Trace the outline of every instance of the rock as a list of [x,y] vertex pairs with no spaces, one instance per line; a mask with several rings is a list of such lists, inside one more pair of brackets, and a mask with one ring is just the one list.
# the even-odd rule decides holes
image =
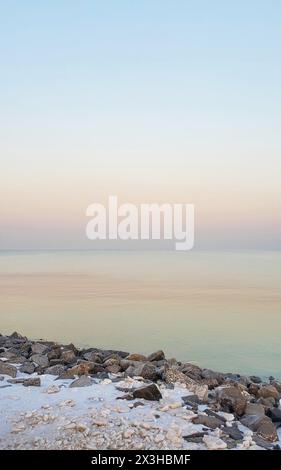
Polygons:
[[219,419],[213,416],[203,415],[198,415],[198,416],[192,419],[193,424],[200,424],[209,428],[213,429],[220,428],[223,424],[222,420]]
[[62,351],[61,356],[61,360],[66,364],[71,364],[75,362],[77,358],[75,352],[71,349],[67,350]]
[[174,368],[168,368],[165,372],[163,376],[165,381],[168,383],[181,383],[185,384],[188,390],[193,393],[197,395],[201,400],[206,401],[208,396],[208,388],[206,385],[202,385],[196,382],[192,379],[188,377],[183,373],[179,371]]
[[83,358],[88,361],[97,363],[101,364],[103,362],[103,358],[102,354],[97,352],[98,351],[89,351],[83,354]]
[[235,440],[243,440],[244,435],[239,429],[236,423],[233,423],[232,426],[225,426],[221,428],[221,430],[222,432],[230,437]]
[[113,374],[118,374],[121,370],[121,366],[118,364],[113,364],[111,365],[110,365],[106,367],[106,371]]
[[271,419],[264,415],[249,415],[244,417],[240,420],[243,425],[247,427],[253,431],[257,432],[258,435],[271,442],[275,441],[277,438],[277,434],[276,429],[271,420]]
[[265,398],[271,397],[275,399],[275,400],[279,400],[279,393],[277,389],[272,385],[265,385],[260,388],[258,392],[258,397]]
[[203,439],[202,439],[203,441],[206,445],[209,450],[218,450],[227,448],[227,444],[221,439],[215,436],[209,435],[204,435]]
[[158,387],[154,384],[150,384],[150,385],[142,387],[139,388],[133,391],[133,398],[141,399],[139,398],[141,398],[152,401],[159,401],[162,397],[162,395]]
[[257,396],[259,391],[260,387],[259,385],[254,383],[250,383],[248,387],[248,392],[253,395],[256,396]]
[[17,332],[15,332],[17,331],[13,332],[10,336],[11,339],[26,340],[28,339]]
[[147,357],[147,361],[151,362],[156,361],[160,361],[165,359],[165,355],[162,349],[151,354]]
[[271,381],[271,385],[273,385],[281,395],[281,382],[274,379],[274,380]]
[[228,387],[222,387],[218,392],[218,398],[219,402],[224,410],[228,412],[235,412],[239,416],[243,415],[246,407],[247,402],[242,394],[239,389],[233,386]]
[[194,394],[195,395],[190,395],[181,397],[182,400],[184,404],[187,408],[192,410],[197,411],[198,407],[199,404],[203,404],[203,403],[199,398],[198,396]]
[[0,373],[6,375],[8,375],[14,378],[16,377],[17,373],[17,368],[14,366],[8,363],[4,362],[0,360]]
[[99,372],[104,371],[104,369],[102,365],[97,363],[87,362],[89,361],[84,361],[72,367],[65,372],[69,374],[70,375],[87,375],[91,373],[93,374]]
[[38,366],[42,367],[42,368],[50,366],[49,365],[49,360],[47,355],[46,355],[35,354],[30,357],[30,360],[36,364]]
[[44,344],[42,343],[35,343],[31,345],[32,354],[34,355],[36,354],[41,355],[45,355],[48,351],[49,348]]
[[39,377],[35,377],[33,378],[25,379],[23,382],[23,386],[27,387],[32,386],[41,386],[41,381]]
[[60,346],[55,346],[50,350],[47,355],[50,362],[52,360],[59,359],[61,357],[61,353],[62,351]]
[[92,379],[86,375],[82,375],[82,376],[72,382],[69,386],[70,388],[79,387],[91,386],[93,383]]
[[259,398],[257,402],[264,406],[265,409],[267,409],[271,408],[275,405],[276,401],[273,397],[270,397],[266,398]]
[[146,362],[148,360],[147,357],[141,354],[133,353],[126,357],[126,360],[133,361],[142,362]]
[[265,411],[263,406],[261,404],[255,403],[247,403],[246,407],[245,408],[245,415],[250,415],[263,416],[265,415]]
[[30,374],[34,373],[35,369],[35,368],[34,364],[28,361],[24,362],[19,369],[19,371],[23,373]]
[[47,374],[58,376],[59,376],[64,373],[65,368],[64,367],[63,365],[59,364],[48,367],[48,368],[45,369],[44,373]]
[[191,363],[185,363],[180,366],[179,370],[189,377],[196,381],[200,381],[202,378],[202,371],[200,367]]
[[212,379],[217,381],[219,385],[223,384],[224,380],[224,375],[222,374],[209,369],[203,369],[201,373],[202,378],[204,379],[208,379],[208,380]]
[[127,369],[126,370],[126,374],[131,377],[138,376],[143,377],[143,378],[148,380],[155,381],[159,378],[159,375],[156,367],[152,364],[148,362],[146,363],[136,363],[139,365],[135,366],[131,366]]
[[250,376],[249,378],[251,381],[252,382],[256,384],[260,384],[262,383],[262,379],[260,377],[256,376]]
[[204,411],[208,416],[212,416],[221,421],[222,424],[226,423],[227,420],[226,419],[224,416],[222,416],[210,409],[205,409]]
[[281,424],[281,409],[275,407],[268,410],[267,414],[271,419],[274,422],[280,422]]
[[208,378],[210,379],[203,379],[201,382],[201,384],[207,385],[208,389],[211,390],[212,390],[219,386],[219,381],[218,383],[217,379],[213,378]]
[[196,443],[200,443],[202,442],[202,438],[208,433],[204,432],[194,432],[194,433],[187,435],[182,436],[183,439],[187,441]]

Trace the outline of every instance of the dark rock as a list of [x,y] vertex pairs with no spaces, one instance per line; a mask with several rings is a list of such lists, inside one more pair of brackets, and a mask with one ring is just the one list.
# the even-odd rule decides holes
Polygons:
[[262,383],[262,379],[260,377],[256,376],[250,376],[249,379],[250,377],[250,381],[256,384],[260,384]]
[[198,366],[191,363],[185,363],[180,366],[179,370],[189,377],[194,380],[199,381],[202,379],[202,369]]
[[69,386],[70,388],[79,387],[91,386],[93,383],[92,379],[89,376],[83,375],[82,376],[72,382]]
[[224,434],[228,435],[231,439],[236,440],[243,440],[243,434],[239,429],[236,423],[233,423],[231,427],[225,426],[222,428],[221,429]]
[[182,437],[183,439],[189,442],[197,443],[201,443],[202,441],[202,439],[207,432],[196,432],[191,434],[183,436]]
[[224,424],[226,421],[226,419],[222,416],[213,411],[214,410],[209,409],[205,409],[204,411],[207,415],[212,416],[219,420]]
[[143,364],[144,363],[138,363],[138,361],[136,366],[131,366],[127,369],[126,370],[126,375],[130,376],[131,377],[138,376],[143,377],[143,378],[148,380],[155,381],[159,378],[159,374],[157,368],[152,364],[148,362]]
[[260,436],[255,433],[253,433],[253,440],[256,444],[257,445],[265,449],[269,450],[273,449],[273,444],[269,442]]
[[50,366],[49,365],[49,360],[47,355],[46,355],[35,354],[30,357],[30,360],[36,364],[38,366],[42,367],[42,368]]
[[150,385],[139,388],[133,391],[133,398],[137,398],[139,399],[141,398],[152,401],[159,401],[162,397],[162,395],[159,389],[156,384],[150,384]]
[[271,380],[271,386],[272,384],[281,395],[281,382],[277,380],[273,380],[272,382]]
[[98,372],[94,374],[91,374],[91,376],[100,380],[103,380],[109,378],[109,376],[108,372],[104,371],[100,372]]
[[70,368],[65,372],[69,374],[70,375],[86,375],[93,374],[99,372],[104,371],[104,368],[99,364],[93,363],[88,361],[84,361]]
[[271,419],[273,422],[278,423],[278,422],[281,423],[281,409],[275,407],[268,410],[267,414]]
[[91,362],[100,363],[100,365],[103,361],[103,357],[101,353],[94,351],[90,351],[85,353],[84,352],[83,357],[84,359]]
[[49,348],[44,344],[42,343],[35,343],[31,345],[32,354],[35,355],[45,355],[48,351]]
[[164,359],[165,359],[165,355],[162,349],[151,354],[147,357],[147,361],[151,362],[156,361],[160,361]]
[[218,392],[218,398],[219,402],[224,410],[231,413],[234,412],[239,416],[243,415],[246,407],[247,402],[245,398],[242,394],[239,389],[233,386],[225,387],[221,388]]
[[60,346],[56,346],[52,348],[51,351],[49,351],[47,355],[50,362],[50,364],[52,360],[56,360],[60,359],[62,350]]
[[210,380],[216,380],[219,385],[223,384],[224,382],[224,375],[222,374],[209,369],[203,369],[201,373],[203,379]]
[[209,428],[213,429],[220,428],[223,424],[223,422],[219,419],[213,416],[203,415],[198,415],[198,416],[192,419],[193,424],[200,424]]
[[257,396],[260,388],[260,385],[254,383],[250,383],[248,387],[248,393],[253,394],[251,395]]
[[6,375],[8,375],[14,378],[16,377],[17,373],[17,368],[14,366],[8,363],[1,360],[0,361],[0,373]]
[[30,374],[34,373],[35,369],[35,368],[34,364],[28,361],[24,362],[19,369],[19,371],[23,373]]
[[258,434],[265,439],[271,442],[275,441],[277,438],[277,434],[276,429],[270,418],[266,416],[258,415],[249,415],[245,416],[240,420],[242,424]]

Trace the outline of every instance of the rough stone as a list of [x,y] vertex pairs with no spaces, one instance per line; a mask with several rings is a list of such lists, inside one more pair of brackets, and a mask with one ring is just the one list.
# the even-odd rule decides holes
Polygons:
[[131,366],[127,369],[126,370],[126,374],[131,377],[135,376],[139,376],[144,378],[145,379],[153,381],[157,380],[159,377],[157,369],[153,364],[146,362],[148,363],[137,363],[140,365],[135,366]]
[[37,365],[44,368],[49,366],[49,360],[47,355],[46,355],[35,354],[30,357],[30,360],[36,364]]
[[224,434],[228,435],[231,439],[238,440],[243,440],[243,434],[239,429],[236,423],[233,423],[232,426],[224,426],[221,430]]
[[61,360],[66,364],[70,364],[74,363],[77,358],[74,350],[72,349],[68,349],[70,350],[66,350],[62,351],[61,356]]
[[281,409],[277,408],[272,408],[268,410],[267,414],[271,419],[274,422],[280,422],[281,424]]
[[19,369],[19,371],[23,373],[30,374],[34,373],[35,369],[35,368],[34,364],[28,361],[27,361],[21,365]]
[[41,343],[35,343],[31,345],[32,354],[35,355],[43,355],[47,353],[49,349],[45,344]]
[[0,360],[0,373],[6,375],[8,375],[14,378],[16,377],[17,373],[17,368],[14,366],[8,363],[4,362]]
[[273,443],[277,438],[277,434],[276,429],[270,418],[266,416],[258,415],[249,415],[241,418],[241,423],[265,439]]
[[193,424],[200,424],[212,429],[220,428],[223,424],[223,422],[219,419],[213,416],[203,415],[198,415],[198,416],[192,419]]
[[235,412],[239,416],[243,415],[246,407],[247,402],[245,398],[242,394],[239,389],[233,386],[225,387],[221,388],[218,392],[218,398],[219,402],[224,410],[228,412]]
[[45,370],[45,374],[55,375],[56,376],[60,376],[64,371],[65,370],[63,365],[59,364],[51,366],[46,369]]
[[203,441],[206,445],[209,450],[219,450],[227,448],[227,444],[221,439],[215,436],[209,435],[204,435],[203,439],[202,439]]
[[91,386],[93,383],[92,379],[89,376],[83,375],[82,376],[72,382],[69,386],[71,388],[80,387]]
[[148,360],[147,357],[141,354],[133,353],[126,357],[126,360],[132,361],[136,361],[145,362]]
[[162,395],[159,389],[156,384],[150,384],[150,385],[142,387],[139,388],[133,391],[133,398],[141,399],[141,398],[152,401],[159,401],[162,397]]
[[151,354],[147,357],[147,361],[151,362],[156,361],[160,361],[164,359],[165,359],[165,355],[162,349]]
[[258,392],[258,396],[262,398],[266,398],[271,397],[277,400],[279,399],[279,395],[280,395],[277,389],[272,385],[265,385],[260,388]]
[[168,383],[182,383],[186,385],[187,389],[198,396],[200,400],[206,401],[208,396],[208,389],[207,385],[202,385],[198,383],[192,379],[188,377],[183,373],[179,371],[174,368],[170,368],[165,371],[164,378],[164,380]]

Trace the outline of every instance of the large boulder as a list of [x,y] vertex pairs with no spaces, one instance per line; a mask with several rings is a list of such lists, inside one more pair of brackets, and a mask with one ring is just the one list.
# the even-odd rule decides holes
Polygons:
[[141,363],[141,362],[134,366],[129,366],[129,367],[126,371],[126,375],[127,375],[131,377],[138,376],[142,377],[147,380],[154,381],[156,381],[159,377],[158,370],[157,372],[157,367],[155,366],[151,363]]
[[276,401],[277,400],[279,399],[280,395],[277,389],[272,385],[265,385],[261,387],[258,392],[258,397],[265,398],[273,397]]
[[151,354],[147,357],[147,361],[151,362],[164,360],[165,359],[165,355],[163,351],[161,350],[159,350]]
[[238,388],[233,386],[229,387],[221,387],[218,391],[218,400],[220,404],[224,410],[231,413],[234,412],[239,416],[243,416],[247,403],[246,399]]
[[268,441],[273,442],[277,439],[277,434],[276,429],[270,418],[264,415],[249,415],[245,416],[240,420],[242,424],[258,434],[258,435],[262,437]]
[[30,360],[36,364],[38,366],[42,368],[45,368],[49,366],[49,360],[47,355],[35,354],[30,357]]
[[49,349],[45,344],[41,343],[33,343],[31,347],[32,352],[33,356],[34,354],[43,355],[47,353]]

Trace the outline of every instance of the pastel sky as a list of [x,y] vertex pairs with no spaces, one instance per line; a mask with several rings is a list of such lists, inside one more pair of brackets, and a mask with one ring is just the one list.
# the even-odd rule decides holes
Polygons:
[[105,202],[109,194],[117,195],[121,202],[171,202],[194,203],[196,216],[196,244],[197,248],[232,249],[281,249],[281,2],[277,0],[212,0],[82,0],[49,0],[41,3],[36,0],[11,0],[0,3],[0,68],[0,249],[75,248],[96,248],[85,236],[86,208],[91,202]]

